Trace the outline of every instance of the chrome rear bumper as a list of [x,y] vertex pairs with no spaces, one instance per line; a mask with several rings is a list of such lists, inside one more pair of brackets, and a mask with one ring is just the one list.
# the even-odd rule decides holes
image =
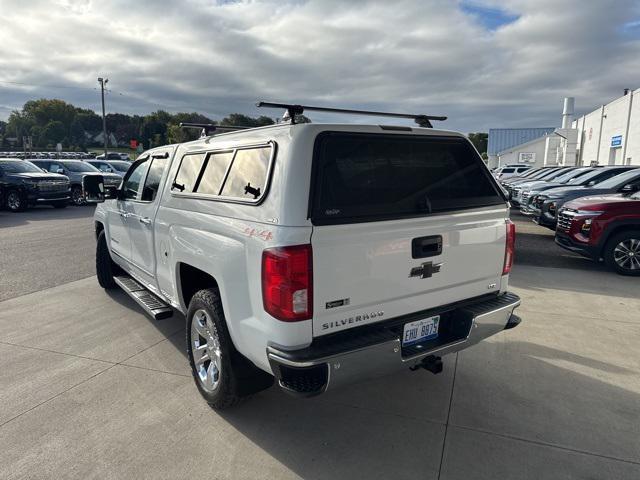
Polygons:
[[405,368],[414,367],[430,356],[441,356],[465,349],[505,329],[513,328],[521,322],[519,318],[512,313],[520,304],[520,298],[511,292],[502,295],[457,307],[451,307],[443,311],[441,325],[446,333],[438,339],[417,346],[403,347],[401,341],[402,326],[406,323],[431,316],[440,312],[427,311],[423,313],[410,315],[405,319],[393,319],[378,326],[360,327],[340,334],[336,334],[317,345],[312,345],[306,349],[291,351],[271,347],[267,347],[267,354],[272,370],[281,388],[289,393],[299,396],[314,396],[339,386],[386,375]]

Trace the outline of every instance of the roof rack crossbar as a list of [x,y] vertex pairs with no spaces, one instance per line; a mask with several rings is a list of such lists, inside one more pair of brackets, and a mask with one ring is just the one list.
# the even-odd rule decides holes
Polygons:
[[321,107],[293,104],[289,104],[259,101],[256,105],[257,107],[274,108],[284,108],[286,112],[282,119],[289,120],[295,125],[295,117],[304,113],[304,111],[318,111],[345,114],[353,114],[377,116],[401,118],[413,119],[420,127],[432,128],[431,120],[442,121],[446,120],[447,116],[437,116],[418,114],[396,113],[375,111]]
[[196,128],[201,129],[201,137],[205,137],[211,135],[215,132],[235,131],[239,130],[243,130],[252,127],[240,126],[232,126],[216,125],[208,123],[202,123],[182,122],[178,125],[182,128]]

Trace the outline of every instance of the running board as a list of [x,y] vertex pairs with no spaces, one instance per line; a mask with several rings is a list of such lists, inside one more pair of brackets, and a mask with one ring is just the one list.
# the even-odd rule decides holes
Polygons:
[[114,276],[114,280],[149,316],[155,320],[160,320],[168,318],[173,315],[173,311],[171,307],[159,299],[153,294],[134,279],[126,275]]

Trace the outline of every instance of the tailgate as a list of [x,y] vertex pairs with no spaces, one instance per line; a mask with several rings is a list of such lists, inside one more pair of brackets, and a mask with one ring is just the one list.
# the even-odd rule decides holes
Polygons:
[[421,130],[411,134],[323,132],[316,139],[313,163],[313,178],[310,215],[313,225],[312,233],[314,302],[313,335],[319,336],[483,295],[499,289],[505,253],[507,206],[503,193],[468,140],[460,136],[446,136],[442,133]]
[[314,304],[313,335],[319,336],[490,293],[499,289],[505,252],[506,231],[505,227],[506,209],[493,207],[485,210],[417,219],[344,225],[327,225],[314,228],[312,236],[314,275]]

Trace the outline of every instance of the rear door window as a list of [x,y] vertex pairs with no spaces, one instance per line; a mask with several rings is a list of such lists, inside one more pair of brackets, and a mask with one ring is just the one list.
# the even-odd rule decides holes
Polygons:
[[310,212],[313,224],[351,223],[421,216],[428,214],[492,205],[504,204],[505,199],[483,164],[482,160],[466,140],[459,138],[429,136],[364,134],[332,132],[320,134],[316,141],[314,157],[314,182]]

